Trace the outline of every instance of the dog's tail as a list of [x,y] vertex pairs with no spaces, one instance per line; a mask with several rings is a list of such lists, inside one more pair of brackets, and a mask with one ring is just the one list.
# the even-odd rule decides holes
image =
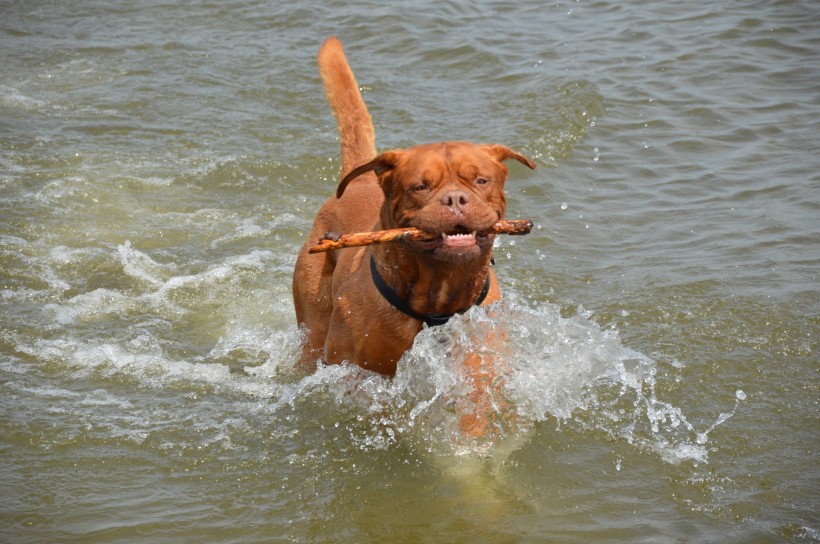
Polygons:
[[376,156],[374,128],[354,75],[346,59],[341,41],[334,37],[329,37],[322,46],[318,54],[319,69],[324,85],[326,95],[337,121],[341,146],[342,169],[341,178],[345,177],[352,169]]

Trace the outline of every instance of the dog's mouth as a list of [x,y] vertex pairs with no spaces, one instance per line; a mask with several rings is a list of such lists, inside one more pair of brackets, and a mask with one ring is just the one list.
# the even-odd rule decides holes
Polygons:
[[476,245],[488,239],[489,234],[480,234],[476,231],[470,232],[441,233],[441,237],[442,245],[449,247],[459,247]]
[[443,232],[438,236],[430,240],[416,241],[410,243],[418,251],[441,256],[468,258],[479,255],[483,249],[493,244],[495,234],[489,233],[482,233],[462,226],[458,226],[447,232]]

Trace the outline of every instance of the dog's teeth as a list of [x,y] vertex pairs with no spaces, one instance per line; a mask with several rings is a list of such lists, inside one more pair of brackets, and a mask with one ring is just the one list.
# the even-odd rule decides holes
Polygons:
[[447,240],[455,240],[469,238],[475,238],[476,234],[476,231],[469,234],[463,233],[458,233],[450,234],[442,233],[442,239],[446,241]]

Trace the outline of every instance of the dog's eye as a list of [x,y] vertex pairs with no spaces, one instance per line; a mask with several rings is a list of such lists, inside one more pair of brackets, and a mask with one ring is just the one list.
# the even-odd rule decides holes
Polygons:
[[425,182],[421,182],[411,189],[415,192],[420,192],[425,191],[429,189],[429,185]]
[[478,185],[485,185],[491,182],[486,178],[480,177],[475,180],[475,184]]

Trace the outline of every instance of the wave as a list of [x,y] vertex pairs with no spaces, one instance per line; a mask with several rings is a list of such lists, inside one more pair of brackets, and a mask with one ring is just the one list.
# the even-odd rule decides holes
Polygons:
[[[50,306],[56,337],[29,338],[7,332],[3,340],[14,344],[16,352],[40,364],[66,369],[73,377],[84,376],[105,382],[125,380],[138,388],[161,390],[193,398],[206,394],[220,396],[226,405],[252,406],[251,413],[276,419],[293,413],[308,414],[321,426],[345,427],[351,447],[368,450],[407,446],[436,459],[487,459],[498,465],[529,441],[540,425],[554,425],[603,436],[656,454],[669,463],[708,462],[709,433],[733,415],[746,393],[737,390],[735,407],[702,429],[690,423],[683,409],[660,396],[656,387],[662,364],[623,345],[616,329],[600,327],[585,311],[565,317],[557,305],[524,303],[513,291],[509,299],[485,309],[478,307],[440,327],[424,329],[399,364],[397,375],[392,380],[348,364],[328,366],[320,364],[308,375],[297,366],[304,332],[292,325],[276,328],[234,314],[210,348],[179,350],[165,331],[177,321],[191,327],[193,308],[186,308],[177,290],[214,290],[241,267],[259,267],[268,256],[263,251],[190,276],[169,276],[166,268],[146,261],[127,244],[119,247],[123,262],[152,272],[135,274],[149,292],[141,296],[102,289]],[[494,397],[486,414],[492,430],[479,438],[462,432],[459,422],[465,410],[471,410],[472,383],[464,377],[462,362],[467,353],[476,353],[493,364],[496,374],[492,387]],[[109,339],[80,331],[95,320],[128,313],[132,317],[119,336]],[[237,420],[217,409],[201,424],[220,436]],[[142,438],[150,434],[149,430],[132,421],[128,432]],[[504,338],[499,342],[487,342],[489,338]]]

